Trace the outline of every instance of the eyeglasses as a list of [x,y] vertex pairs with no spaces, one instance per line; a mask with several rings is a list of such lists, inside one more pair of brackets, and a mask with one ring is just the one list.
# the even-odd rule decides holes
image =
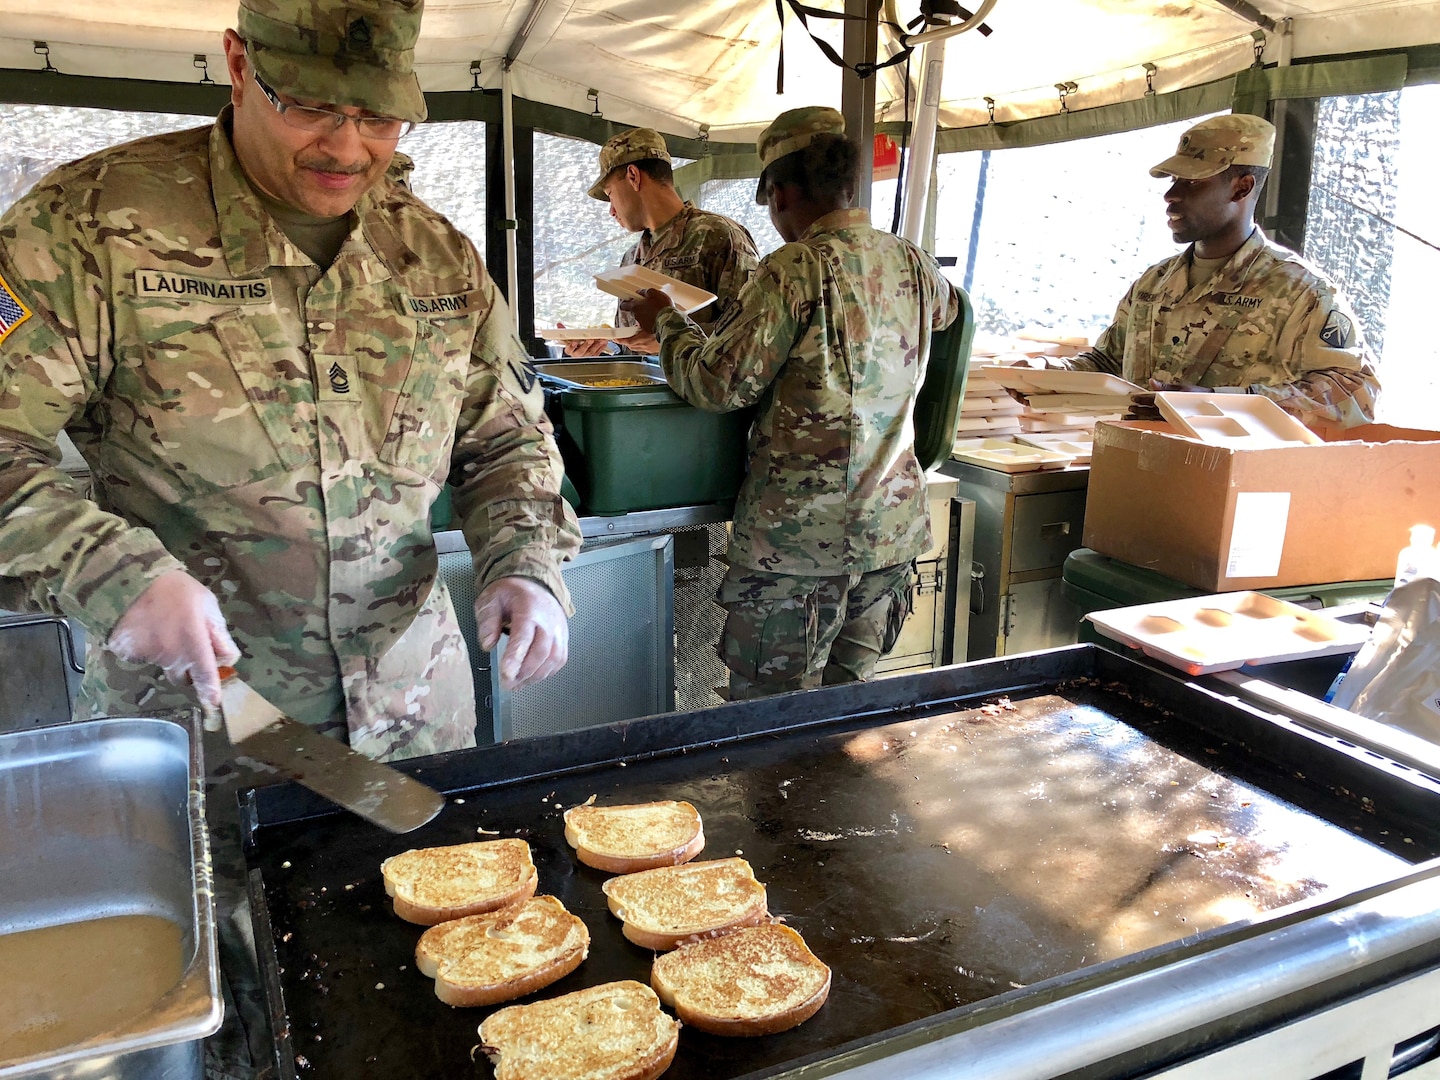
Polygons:
[[247,57],[255,83],[286,124],[293,128],[319,135],[335,133],[348,121],[353,121],[362,137],[377,141],[396,141],[414,128],[412,121],[382,116],[351,116],[328,109],[315,108],[282,101],[276,92],[261,79],[247,50]]

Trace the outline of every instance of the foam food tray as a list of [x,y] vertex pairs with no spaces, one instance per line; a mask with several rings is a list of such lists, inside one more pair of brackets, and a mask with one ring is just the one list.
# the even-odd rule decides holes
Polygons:
[[1074,458],[1070,455],[1024,445],[1016,442],[994,439],[966,440],[957,441],[952,451],[952,458],[999,471],[1012,473],[1068,466]]
[[1267,663],[1342,654],[1355,651],[1369,636],[1368,626],[1342,622],[1331,617],[1258,592],[1247,591],[1198,597],[1089,613],[1086,617],[1104,634],[1191,675],[1237,669],[1249,663]]
[[631,337],[639,331],[637,326],[627,326],[615,327],[601,326],[599,327],[542,327],[536,329],[536,336],[549,341],[600,340],[618,341]]
[[630,265],[611,269],[594,275],[597,286],[603,291],[622,299],[637,299],[642,289],[656,289],[662,291],[670,298],[676,309],[687,315],[703,308],[717,299],[716,295],[672,277],[635,265]]
[[1285,445],[1318,444],[1323,440],[1267,398],[1259,395],[1167,392],[1155,394],[1156,404],[1162,415],[1183,434],[1208,444],[1240,449],[1256,449]]
[[986,367],[983,376],[1005,387],[1029,394],[1054,393],[1127,396],[1145,392],[1144,388],[1110,373],[1094,371],[1044,370],[1025,367]]

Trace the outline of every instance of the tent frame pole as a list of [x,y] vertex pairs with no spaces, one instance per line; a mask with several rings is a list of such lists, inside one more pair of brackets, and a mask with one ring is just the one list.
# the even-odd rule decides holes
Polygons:
[[861,147],[859,177],[855,206],[868,210],[871,205],[871,188],[873,180],[873,156],[876,76],[860,78],[853,69],[853,65],[861,63],[874,64],[878,53],[878,18],[881,0],[845,0],[844,13],[849,16],[844,23],[842,57],[849,66],[842,70],[841,111],[845,119],[846,133],[858,143]]

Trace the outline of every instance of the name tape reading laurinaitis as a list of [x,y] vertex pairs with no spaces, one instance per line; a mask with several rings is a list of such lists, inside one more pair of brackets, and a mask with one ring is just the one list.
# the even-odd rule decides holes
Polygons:
[[146,297],[162,297],[170,299],[203,299],[239,303],[264,303],[270,300],[269,284],[266,280],[214,279],[163,271],[137,270],[136,275],[137,294]]

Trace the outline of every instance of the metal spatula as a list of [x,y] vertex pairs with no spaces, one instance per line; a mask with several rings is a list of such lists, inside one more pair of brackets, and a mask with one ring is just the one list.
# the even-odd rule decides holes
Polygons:
[[401,772],[366,757],[282,713],[237,676],[233,668],[221,667],[223,712],[232,741],[248,755],[272,765],[297,782],[391,832],[408,833],[431,821],[446,804],[442,795]]

